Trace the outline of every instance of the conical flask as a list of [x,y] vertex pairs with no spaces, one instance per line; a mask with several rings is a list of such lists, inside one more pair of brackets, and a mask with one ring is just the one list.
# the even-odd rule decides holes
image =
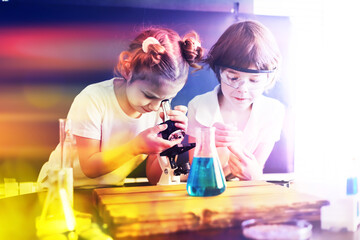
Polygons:
[[41,216],[37,218],[36,226],[37,228],[37,234],[40,238],[49,235],[62,233],[75,230],[75,218],[73,208],[73,170],[71,164],[72,143],[73,137],[71,133],[71,121],[68,119],[59,119],[59,125],[61,156],[61,163],[57,166],[48,170],[48,176],[46,184],[48,188],[48,190],[42,211]]
[[187,182],[187,191],[190,196],[213,196],[218,195],[224,192],[226,188],[226,183],[215,145],[215,128],[211,127],[212,128],[196,128],[196,144],[195,151],[190,171]]
[[74,212],[71,205],[72,203],[69,195],[66,189],[67,188],[66,173],[63,169],[49,169],[48,178],[49,187],[41,215],[37,220],[37,236],[42,237],[48,235],[62,233],[75,230],[75,219]]

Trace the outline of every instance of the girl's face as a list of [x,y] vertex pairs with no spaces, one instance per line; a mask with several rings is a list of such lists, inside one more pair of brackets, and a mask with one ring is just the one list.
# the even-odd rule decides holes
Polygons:
[[[220,70],[221,88],[224,98],[228,104],[229,102],[233,107],[244,110],[250,108],[257,97],[259,97],[269,85],[271,81],[270,77],[268,73],[249,73],[237,71],[229,68],[225,68]],[[249,69],[254,69],[256,68],[250,67]]]
[[160,108],[161,102],[162,100],[174,98],[177,94],[183,87],[185,85],[185,81],[178,80],[175,82],[163,79],[153,79],[148,79],[140,80],[134,79],[130,82],[127,83],[126,92],[128,102],[133,111],[140,113],[140,114],[149,112],[156,111]]

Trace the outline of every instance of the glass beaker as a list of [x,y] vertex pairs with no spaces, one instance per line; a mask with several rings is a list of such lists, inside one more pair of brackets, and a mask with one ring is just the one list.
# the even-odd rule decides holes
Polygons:
[[207,128],[196,128],[196,144],[195,151],[187,182],[187,191],[190,196],[213,196],[218,195],[224,192],[226,188],[226,183],[215,145],[215,127]]

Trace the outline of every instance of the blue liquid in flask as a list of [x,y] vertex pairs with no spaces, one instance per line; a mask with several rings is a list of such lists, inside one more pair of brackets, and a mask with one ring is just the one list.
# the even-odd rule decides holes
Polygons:
[[187,184],[187,191],[190,196],[213,196],[218,195],[224,192],[226,188],[225,181],[220,164],[219,163],[218,159],[214,159],[213,157],[194,157],[192,162],[191,169],[188,177]]

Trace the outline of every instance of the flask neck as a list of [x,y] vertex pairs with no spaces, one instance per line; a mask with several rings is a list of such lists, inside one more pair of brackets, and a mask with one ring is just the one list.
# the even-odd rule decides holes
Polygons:
[[71,120],[69,119],[59,119],[59,136],[60,144],[62,144],[66,141],[72,141],[73,139],[71,124]]
[[69,119],[59,119],[59,134],[60,142],[61,154],[61,161],[60,166],[61,168],[65,168],[72,167],[72,144],[74,139],[73,138],[71,127],[71,120]]
[[215,128],[211,127],[209,128],[198,128],[196,131],[196,146],[194,156],[197,157],[213,157],[214,151],[216,151],[215,142]]

